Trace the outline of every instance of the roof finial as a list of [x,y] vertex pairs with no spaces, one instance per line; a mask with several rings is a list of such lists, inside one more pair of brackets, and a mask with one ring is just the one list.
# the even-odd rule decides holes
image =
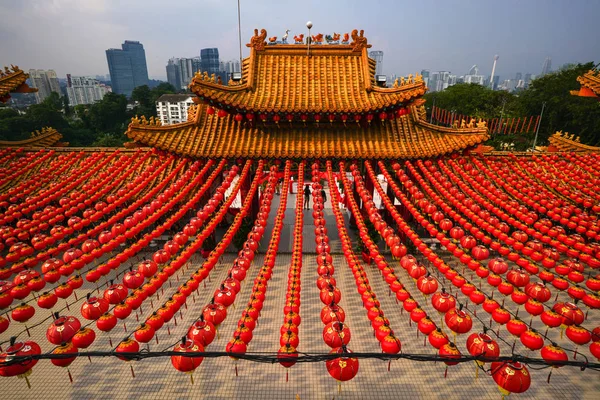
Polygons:
[[307,21],[306,25],[308,29],[308,34],[307,41],[308,45],[307,50],[307,55],[310,56],[310,45],[312,40],[311,36],[310,31],[313,25],[311,21]]

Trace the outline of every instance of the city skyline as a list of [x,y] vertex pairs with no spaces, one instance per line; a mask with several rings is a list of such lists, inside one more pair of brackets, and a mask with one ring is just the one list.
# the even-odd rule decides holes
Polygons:
[[[295,2],[284,0],[274,3],[260,0],[252,3],[241,1],[243,56],[249,53],[245,45],[255,28],[266,28],[270,36],[280,36],[289,28],[292,35],[306,33],[305,22],[311,19],[314,33],[348,32],[355,28],[364,29],[373,51],[385,52],[384,75],[406,75],[423,69],[452,71],[458,74],[466,73],[471,65],[478,64],[482,75],[489,75],[495,53],[500,55],[496,73],[504,77],[520,72],[540,73],[545,57],[551,57],[555,69],[563,64],[594,61],[600,51],[600,44],[595,39],[593,10],[600,12],[600,1],[580,0],[575,8],[565,1],[536,0],[524,3],[513,0],[503,2],[501,8],[496,2],[464,0],[458,4],[428,0],[418,3],[400,4],[387,0],[370,7],[362,2],[350,0],[343,5],[310,1],[299,8]],[[27,69],[54,69],[61,78],[69,74],[84,76],[102,75],[107,72],[104,50],[126,40],[137,40],[145,44],[150,78],[166,79],[165,62],[175,55],[198,56],[201,48],[218,47],[222,59],[239,59],[236,6],[223,7],[221,2],[210,0],[192,4],[171,3],[167,7],[155,0],[120,3],[108,0],[89,2],[59,0],[52,2],[37,1],[30,4],[4,2],[0,9],[7,23],[0,27],[0,41],[6,61],[20,65]],[[73,24],[54,24],[62,15],[69,15]],[[584,14],[579,11],[582,7],[588,11]],[[53,35],[43,34],[52,29]],[[209,14],[210,18],[200,17]]]

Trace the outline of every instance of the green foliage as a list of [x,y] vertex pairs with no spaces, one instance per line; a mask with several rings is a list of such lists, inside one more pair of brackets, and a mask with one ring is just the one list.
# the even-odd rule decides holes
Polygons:
[[[580,137],[582,143],[596,146],[600,145],[600,105],[596,99],[571,96],[570,91],[579,89],[578,77],[592,68],[594,63],[565,65],[558,71],[533,80],[528,88],[516,94],[500,91],[493,91],[488,88],[475,84],[457,84],[441,92],[425,94],[427,108],[433,106],[434,100],[437,107],[461,114],[484,118],[498,118],[502,115],[506,118],[541,115],[542,103],[546,103],[538,138],[537,145],[545,145],[549,136],[558,131],[568,132]],[[495,136],[487,143],[498,149],[527,150],[533,145],[534,137],[532,133],[518,135]]]
[[242,249],[248,235],[252,229],[253,225],[253,221],[250,217],[246,217],[242,222],[240,227],[234,236],[233,241],[232,240],[234,246],[238,251]]
[[164,94],[172,94],[176,93],[176,89],[170,84],[164,82],[151,89],[146,85],[137,87],[133,90],[131,98],[138,103],[134,111],[136,115],[143,115],[148,118],[152,116],[156,117],[156,102],[158,98]]
[[[381,239],[380,235],[371,221],[367,218],[363,218],[369,236],[374,243],[378,243]],[[365,251],[366,247],[363,241],[360,237],[360,235],[357,235],[357,244],[355,249],[357,253]]]
[[[517,99],[515,95],[504,91],[494,91],[486,87],[476,84],[458,84],[448,88],[441,92],[428,93],[424,96],[427,101],[427,106],[432,106],[435,99],[435,106],[459,114],[483,118],[498,118],[502,115],[509,117],[516,114],[516,103]],[[501,112],[504,105],[504,113]]]
[[533,81],[527,90],[523,91],[519,97],[519,111],[524,115],[535,115],[541,112],[542,103],[546,103],[538,140],[538,144],[546,144],[548,137],[558,131],[569,132],[580,137],[582,143],[593,145],[600,145],[600,105],[596,99],[574,96],[570,95],[570,90],[579,90],[580,86],[576,78],[594,67],[592,62],[585,64],[569,65],[562,68],[558,71],[544,76]]

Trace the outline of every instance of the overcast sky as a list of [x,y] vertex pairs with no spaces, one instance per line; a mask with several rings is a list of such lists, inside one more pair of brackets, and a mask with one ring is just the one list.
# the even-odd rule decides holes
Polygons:
[[[245,46],[255,28],[265,28],[270,36],[282,36],[286,29],[291,29],[290,36],[306,32],[305,22],[313,21],[313,33],[349,32],[353,29],[363,29],[374,50],[384,50],[384,73],[404,75],[425,69],[450,71],[463,76],[473,64],[479,65],[481,74],[489,76],[494,55],[499,54],[497,73],[504,79],[514,76],[515,72],[539,74],[546,56],[551,56],[553,69],[565,63],[600,61],[599,0],[371,0],[320,1],[312,0],[241,0],[243,55],[249,54]],[[0,0],[0,65],[16,64],[23,69],[54,69],[62,79],[68,73],[75,75],[103,75],[108,73],[105,49],[119,47],[124,40],[138,40],[144,45],[150,77],[166,79],[165,64],[170,57],[197,57],[201,48],[218,47],[222,61],[239,57],[237,0]]]

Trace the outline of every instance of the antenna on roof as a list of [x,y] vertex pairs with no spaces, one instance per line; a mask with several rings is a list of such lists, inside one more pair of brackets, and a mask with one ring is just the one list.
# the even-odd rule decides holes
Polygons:
[[241,31],[241,19],[240,4],[240,0],[237,1],[238,11],[238,25],[239,43],[239,47],[240,67],[240,72],[242,68],[242,50]]
[[307,55],[310,56],[310,46],[312,39],[311,34],[310,36],[310,31],[313,25],[311,21],[307,21],[306,25],[308,29],[308,35],[307,40],[308,46],[307,51]]

